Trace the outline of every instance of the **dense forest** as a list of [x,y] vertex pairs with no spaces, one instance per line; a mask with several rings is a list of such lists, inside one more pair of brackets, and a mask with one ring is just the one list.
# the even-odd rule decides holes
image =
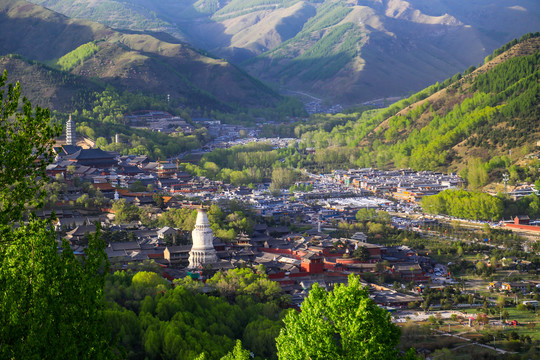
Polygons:
[[203,176],[219,180],[236,185],[251,185],[263,182],[272,182],[271,189],[278,190],[284,187],[288,187],[301,177],[300,171],[296,170],[298,164],[294,162],[301,161],[301,156],[297,148],[292,146],[282,149],[273,149],[272,145],[268,143],[253,143],[245,146],[235,146],[229,149],[217,149],[210,153],[205,154],[203,158],[198,165],[188,164],[182,164],[186,171],[198,176]]
[[192,280],[189,276],[182,280],[176,280],[173,287],[163,279],[159,270],[150,264],[144,265],[135,272],[127,271],[117,272],[107,276],[104,290],[107,303],[105,314],[115,352],[121,357],[129,359],[147,358],[152,359],[195,359],[202,353],[206,353],[206,359],[220,359],[233,349],[236,339],[241,339],[243,344],[254,353],[256,359],[276,359],[275,340],[282,326],[280,315],[287,300],[282,296],[279,285],[269,279],[262,268],[255,272],[250,269],[236,269],[223,273],[219,272],[208,280],[206,284]]

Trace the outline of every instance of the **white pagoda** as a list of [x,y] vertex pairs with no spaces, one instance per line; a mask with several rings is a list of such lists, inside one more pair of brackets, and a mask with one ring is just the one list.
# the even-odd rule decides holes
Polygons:
[[66,144],[69,145],[76,145],[76,138],[75,125],[73,121],[72,120],[71,115],[69,115],[69,118],[66,124]]
[[198,211],[195,228],[192,232],[192,237],[193,243],[189,257],[189,269],[199,268],[205,264],[216,263],[219,261],[213,243],[213,232],[210,226],[207,214],[204,209],[198,209]]

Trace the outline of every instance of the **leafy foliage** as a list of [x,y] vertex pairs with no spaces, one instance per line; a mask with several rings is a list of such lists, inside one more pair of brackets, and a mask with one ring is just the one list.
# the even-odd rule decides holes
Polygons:
[[316,283],[303,303],[301,312],[290,311],[284,320],[285,326],[277,339],[278,355],[280,359],[295,359],[302,360],[310,358],[341,359],[397,359],[397,346],[399,339],[400,332],[399,328],[391,323],[389,313],[375,304],[369,297],[368,291],[362,288],[359,278],[351,274],[348,285],[340,284],[336,286],[332,292],[327,292]]
[[104,251],[105,243],[99,239],[99,233],[90,237],[83,261],[77,259],[66,241],[62,244],[62,252],[58,253],[56,234],[47,221],[33,219],[28,225],[9,231],[10,226],[2,225],[2,244],[0,248],[0,318],[1,358],[29,359],[38,357],[44,359],[99,359],[108,357],[109,347],[103,327],[102,300],[107,258]]
[[[164,288],[161,281],[144,281],[145,286],[141,287],[137,275],[130,272],[117,272],[108,277],[105,290],[110,305],[106,313],[109,326],[116,342],[115,352],[126,354],[128,358],[137,358],[192,359],[196,358],[213,359],[220,359],[224,356],[245,356],[246,352],[236,340],[241,340],[258,358],[275,359],[275,339],[281,326],[279,319],[280,309],[275,302],[258,302],[256,297],[251,297],[251,290],[258,281],[251,282],[251,287],[237,288],[236,299],[232,298],[228,300],[203,293],[204,284],[189,279],[177,280],[173,289]],[[242,276],[264,278],[247,269],[240,272],[235,272],[238,283],[247,284]],[[158,274],[143,273],[142,278],[159,278]]]
[[259,271],[255,272],[248,268],[242,269],[234,269],[230,270],[225,273],[221,272],[216,273],[212,278],[207,281],[207,285],[216,289],[222,297],[233,300],[239,295],[247,295],[252,296],[256,301],[263,302],[276,299],[281,292],[279,284],[269,279],[262,266]]
[[99,47],[95,41],[81,45],[74,50],[63,56],[57,61],[57,65],[64,71],[68,72],[92,56],[99,51]]
[[503,203],[501,199],[492,196],[488,194],[476,192],[469,192],[462,190],[446,190],[438,194],[422,198],[422,207],[425,212],[432,214],[445,214],[456,217],[461,218],[477,220],[496,220],[500,218],[503,212]]
[[[465,140],[465,146],[483,148],[489,156],[500,156],[499,148],[509,150],[534,141],[536,134],[532,129],[538,118],[539,77],[539,51],[530,54],[511,58],[489,70],[482,73],[473,73],[464,78],[459,74],[440,84],[436,84],[383,110],[369,111],[356,115],[355,119],[329,129],[302,132],[302,146],[316,148],[319,155],[313,159],[318,166],[326,164],[332,153],[341,155],[332,157],[340,166],[380,167],[410,167],[416,170],[444,168],[453,161],[464,161],[455,154],[455,147]],[[437,98],[410,106],[442,89],[447,89]],[[539,43],[533,39],[528,46],[537,49]]]
[[246,185],[252,183],[259,183],[271,179],[279,188],[290,185],[297,179],[297,173],[288,167],[288,163],[283,163],[279,160],[284,156],[291,155],[295,150],[291,148],[274,150],[271,144],[267,143],[253,143],[245,146],[235,146],[229,149],[217,149],[205,155],[198,165],[184,164],[186,171],[198,176],[203,176],[220,180],[235,185]]
[[26,203],[34,206],[42,204],[44,193],[41,188],[46,177],[45,171],[46,167],[54,158],[53,146],[55,137],[60,134],[61,128],[51,124],[49,110],[38,107],[34,109],[26,98],[22,98],[22,111],[20,105],[21,88],[19,84],[7,84],[6,90],[7,72],[6,70],[0,78],[0,189],[0,223],[5,223],[9,220],[14,221],[21,219]]
[[[19,109],[20,86],[8,84],[7,99],[1,91],[2,112],[0,116],[2,141],[0,147],[3,162],[0,167],[0,201],[2,205],[0,220],[0,358],[37,359],[105,359],[111,357],[103,320],[102,306],[104,278],[108,265],[104,242],[100,239],[99,230],[90,238],[83,257],[76,258],[68,242],[63,240],[60,249],[53,224],[55,219],[38,220],[32,215],[27,223],[20,222],[26,202],[39,207],[42,196],[41,186],[46,166],[52,161],[53,138],[58,135],[59,129],[50,125],[49,111],[37,107],[34,111],[29,101],[23,99],[22,113]],[[5,85],[7,74],[0,78],[1,86]]]

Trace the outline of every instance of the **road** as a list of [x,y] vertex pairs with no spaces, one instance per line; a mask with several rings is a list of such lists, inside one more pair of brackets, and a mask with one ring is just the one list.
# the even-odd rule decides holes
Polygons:
[[291,90],[288,90],[287,92],[295,94],[298,94],[309,98],[315,101],[317,101],[322,102],[323,100],[319,98],[313,96],[304,92]]

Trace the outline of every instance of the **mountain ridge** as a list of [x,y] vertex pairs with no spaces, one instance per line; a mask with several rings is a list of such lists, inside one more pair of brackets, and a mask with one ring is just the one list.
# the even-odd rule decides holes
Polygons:
[[385,109],[365,111],[358,114],[338,114],[328,117],[325,121],[335,124],[320,131],[318,127],[298,126],[293,131],[301,135],[303,146],[317,148],[316,162],[330,166],[329,160],[346,167],[410,168],[417,170],[457,171],[468,168],[471,161],[487,163],[496,158],[506,157],[511,162],[516,161],[535,151],[540,127],[540,33],[525,35],[518,41],[511,42],[487,58],[485,64],[476,69],[473,65],[462,74],[458,73],[441,83],[437,83],[406,99],[400,101]]
[[[442,80],[471,65],[477,64],[495,48],[525,33],[537,30],[540,23],[540,4],[530,0],[525,0],[516,5],[503,0],[481,0],[473,2],[462,0],[303,0],[197,0],[152,2],[147,0],[134,0],[128,4],[114,0],[96,0],[91,2],[58,0],[33,0],[52,7],[64,13],[92,17],[92,13],[112,4],[130,11],[145,8],[148,21],[155,21],[145,28],[141,22],[131,21],[132,27],[167,31],[196,46],[238,63],[252,75],[286,89],[307,92],[331,102],[354,104],[381,97],[402,96]],[[126,27],[125,23],[115,22],[116,25]],[[156,19],[167,23],[158,24]]]
[[70,73],[92,79],[104,81],[123,90],[140,91],[167,96],[167,94],[188,106],[210,107],[223,110],[239,106],[268,106],[277,103],[281,98],[278,94],[237,67],[222,59],[210,57],[186,44],[179,42],[167,42],[149,34],[134,32],[120,32],[99,24],[85,20],[74,20],[39,6],[20,0],[3,0],[0,5],[0,55],[15,53],[20,54],[26,58],[54,65],[58,59],[75,50],[82,45],[97,41],[98,51],[71,68]]

